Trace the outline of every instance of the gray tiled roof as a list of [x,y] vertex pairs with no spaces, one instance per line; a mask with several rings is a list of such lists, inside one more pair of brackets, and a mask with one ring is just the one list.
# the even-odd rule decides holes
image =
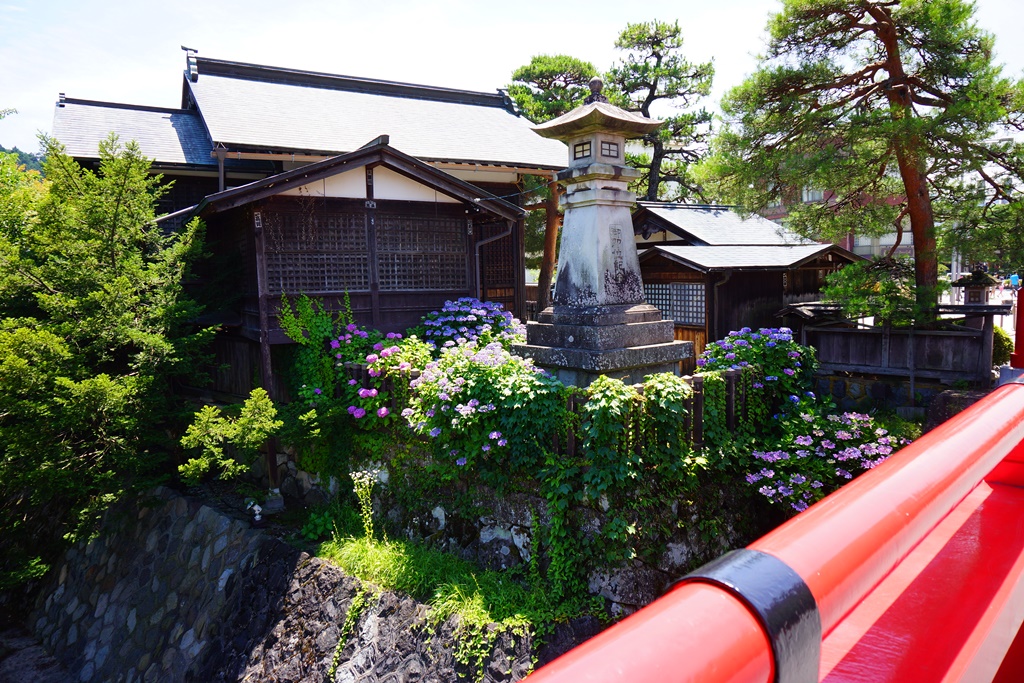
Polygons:
[[653,202],[641,202],[640,206],[708,245],[755,245],[818,244],[786,229],[782,226],[756,215],[745,218],[729,207],[720,206],[671,204],[661,204]]
[[501,107],[414,98],[281,82],[272,82],[203,73],[201,67],[197,82],[186,81],[214,141],[223,143],[228,147],[344,153],[357,149],[382,134],[389,135],[392,145],[419,159],[462,161],[557,169],[565,167],[568,158],[564,143],[542,138],[530,129],[530,122]]
[[216,159],[210,157],[212,147],[197,113],[190,111],[66,99],[56,105],[52,135],[65,145],[68,155],[80,158],[98,158],[98,143],[112,132],[119,134],[121,142],[136,141],[144,155],[159,162],[216,166]]
[[662,252],[675,260],[683,261],[701,270],[712,270],[730,268],[746,268],[750,269],[765,268],[785,268],[814,257],[821,253],[838,249],[833,245],[816,243],[807,245],[781,246],[656,246],[644,252],[646,254],[653,250]]

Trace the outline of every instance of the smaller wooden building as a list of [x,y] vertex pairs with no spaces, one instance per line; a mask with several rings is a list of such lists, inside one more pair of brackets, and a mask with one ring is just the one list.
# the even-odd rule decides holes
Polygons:
[[357,322],[385,331],[402,331],[418,323],[423,315],[442,306],[446,300],[469,296],[500,302],[515,313],[523,307],[522,209],[473,185],[391,147],[384,135],[361,149],[205,197],[193,211],[207,222],[207,243],[212,256],[201,278],[208,294],[218,294],[221,304],[217,319],[223,330],[215,345],[218,362],[232,369],[218,373],[215,390],[244,396],[251,389],[254,377],[272,376],[271,347],[291,343],[278,324],[277,313],[283,294],[292,297],[304,294],[319,300],[327,310],[340,310],[347,294]]
[[788,304],[818,300],[826,275],[860,258],[841,247],[807,240],[766,219],[754,216],[745,219],[729,207],[641,202],[632,217],[647,302],[659,308],[664,318],[675,320],[675,339],[694,342],[694,355],[699,355],[707,344],[743,327],[775,327],[786,323],[777,315]]

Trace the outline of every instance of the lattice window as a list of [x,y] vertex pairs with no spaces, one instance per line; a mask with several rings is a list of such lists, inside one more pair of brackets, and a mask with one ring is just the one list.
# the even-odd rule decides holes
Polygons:
[[283,292],[291,294],[320,292],[365,291],[369,289],[369,262],[365,218],[363,213],[328,213],[312,212],[272,212],[266,218],[267,278],[269,291],[273,294]]
[[645,296],[648,303],[655,306],[661,311],[664,318],[671,319],[678,324],[693,325],[703,325],[705,321],[705,292],[703,283],[670,283],[666,284],[645,284]]
[[383,214],[377,217],[376,230],[378,282],[381,290],[461,290],[467,288],[467,232],[465,219],[460,217],[426,217]]
[[[516,241],[512,234],[506,237],[489,243],[482,248],[481,276],[484,299],[502,304],[511,311],[515,305],[514,289],[517,282],[515,267],[517,260],[515,251]],[[480,226],[481,238],[485,239],[499,234],[508,228],[505,224],[491,223]]]

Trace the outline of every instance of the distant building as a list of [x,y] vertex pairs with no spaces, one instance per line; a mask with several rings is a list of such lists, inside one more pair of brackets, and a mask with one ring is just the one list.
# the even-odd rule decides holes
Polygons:
[[[856,235],[855,226],[851,226],[850,232],[842,239],[838,241],[837,245],[859,256],[869,258],[887,254],[895,243],[896,233],[889,233],[880,237],[869,237]],[[792,201],[778,202],[766,208],[761,214],[764,218],[783,225],[789,213],[788,207],[798,201],[802,203],[828,203],[833,197],[832,192],[804,186],[799,193],[792,192]],[[894,252],[898,255],[913,255],[913,237],[909,229],[903,232],[900,245]]]
[[745,326],[756,328],[784,324],[777,314],[788,304],[818,299],[827,274],[860,258],[838,245],[817,243],[790,232],[780,225],[759,216],[744,218],[728,206],[674,204],[640,201],[632,219],[647,302],[660,308],[664,318],[675,320],[676,339],[693,342],[698,355],[707,344]]

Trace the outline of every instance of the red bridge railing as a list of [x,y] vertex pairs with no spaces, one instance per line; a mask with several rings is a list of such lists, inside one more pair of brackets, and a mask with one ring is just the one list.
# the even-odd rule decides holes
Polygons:
[[682,580],[662,598],[531,675],[531,683],[602,681],[679,681],[765,683],[919,681],[1024,681],[1024,569],[1024,385],[1012,384],[1001,387],[888,460],[748,547],[719,559]]

